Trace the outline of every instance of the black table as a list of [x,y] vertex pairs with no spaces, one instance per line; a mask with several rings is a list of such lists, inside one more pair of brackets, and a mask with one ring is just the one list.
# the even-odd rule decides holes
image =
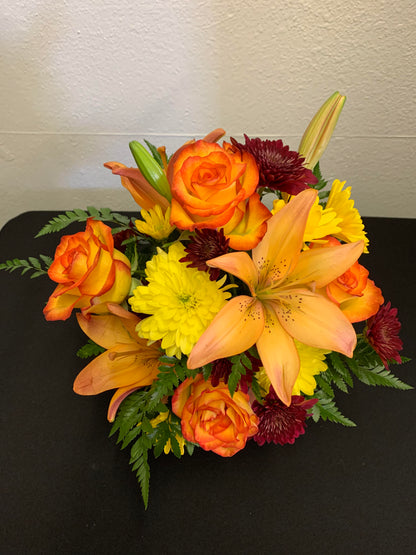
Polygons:
[[[16,273],[0,272],[1,326],[1,553],[222,554],[391,553],[408,554],[416,552],[416,451],[415,447],[416,393],[357,384],[350,396],[340,392],[336,399],[341,411],[359,424],[357,428],[346,428],[330,423],[309,423],[307,433],[289,447],[269,445],[259,449],[254,443],[229,460],[200,450],[179,460],[169,454],[151,462],[150,506],[145,512],[136,480],[128,464],[129,452],[120,450],[111,437],[105,415],[110,394],[93,397],[79,397],[72,392],[73,379],[86,363],[75,356],[75,351],[86,342],[73,317],[69,322],[46,323],[41,311],[55,284],[43,277],[31,280]],[[370,241],[370,253],[362,260],[385,295],[399,311],[406,355],[416,359],[415,295],[416,255],[415,250],[416,220],[376,218],[365,218]],[[37,240],[32,237],[56,213],[31,211],[11,220],[0,233],[0,261],[15,257],[24,258],[41,253],[52,255],[60,238],[57,233]],[[416,385],[415,361],[392,368],[403,381]]]

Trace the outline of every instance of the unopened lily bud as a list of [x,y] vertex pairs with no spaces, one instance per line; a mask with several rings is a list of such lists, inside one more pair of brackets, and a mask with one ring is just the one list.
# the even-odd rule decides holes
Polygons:
[[336,91],[321,107],[315,115],[308,126],[303,136],[298,149],[299,153],[305,160],[303,165],[309,169],[313,169],[325,150],[331,137],[346,99],[347,98]]
[[130,149],[137,164],[141,172],[147,181],[163,196],[170,201],[172,197],[168,180],[164,171],[143,145],[136,141],[131,141],[129,144]]

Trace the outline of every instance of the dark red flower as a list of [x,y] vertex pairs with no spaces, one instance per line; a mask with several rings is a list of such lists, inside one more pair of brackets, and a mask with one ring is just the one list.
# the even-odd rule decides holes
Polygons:
[[288,443],[293,444],[296,438],[305,433],[306,421],[308,414],[308,410],[318,401],[315,399],[305,400],[303,396],[292,396],[292,401],[290,406],[286,406],[277,396],[271,386],[270,390],[264,401],[263,406],[255,400],[252,407],[259,419],[258,428],[258,432],[253,438],[261,447],[265,442],[283,445]]
[[312,171],[303,166],[304,159],[295,151],[290,151],[288,146],[283,145],[282,140],[262,140],[258,138],[252,139],[245,135],[245,144],[238,143],[235,139],[231,138],[232,145],[240,150],[246,151],[252,154],[257,164],[259,171],[259,182],[258,187],[266,187],[284,192],[293,195],[295,195],[312,185],[318,182]]
[[220,277],[221,270],[217,268],[211,268],[207,266],[206,261],[228,253],[229,239],[225,238],[222,228],[218,231],[213,229],[195,229],[195,235],[192,236],[188,244],[185,248],[187,255],[179,260],[182,262],[188,262],[188,266],[203,271],[209,272],[210,279],[214,281]]
[[[210,377],[212,386],[217,387],[221,379],[227,384],[232,370],[232,364],[231,359],[225,358],[215,360],[212,364],[212,369]],[[242,375],[239,381],[238,388],[245,393],[248,393],[248,390],[252,382],[252,375],[259,370],[262,364],[261,360],[251,355],[247,350],[245,354],[249,359],[251,363],[251,369],[246,367],[246,374]]]
[[399,337],[399,333],[401,328],[401,324],[397,317],[397,308],[391,308],[391,303],[389,302],[380,307],[377,313],[368,320],[364,333],[367,339],[370,344],[380,357],[385,367],[388,369],[388,362],[395,359],[398,363],[402,362],[399,352],[403,347],[403,343]]
[[127,246],[122,244],[123,242],[132,237],[137,236],[137,234],[135,231],[133,224],[130,221],[129,228],[121,231],[113,235],[114,245],[114,247],[124,253],[125,253]]

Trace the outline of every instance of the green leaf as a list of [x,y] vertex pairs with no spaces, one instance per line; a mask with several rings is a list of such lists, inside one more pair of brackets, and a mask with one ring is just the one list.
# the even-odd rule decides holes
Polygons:
[[149,149],[152,155],[158,164],[163,168],[163,164],[162,159],[156,147],[157,146],[155,146],[145,139],[144,141]]
[[328,420],[335,423],[339,423],[345,426],[350,427],[355,427],[356,425],[353,421],[343,415],[339,410],[332,399],[327,397],[323,392],[318,390],[314,394],[313,398],[318,398],[318,402],[312,407],[311,412],[313,420],[317,422],[321,419],[324,421]]
[[330,384],[332,380],[331,380],[330,376],[327,375],[327,371],[315,376],[315,379],[318,386],[329,398],[333,398],[335,395],[334,391],[331,386]]
[[142,435],[134,444],[131,449],[131,453],[130,464],[132,465],[132,469],[135,473],[140,486],[145,509],[148,507],[150,476],[150,467],[148,463],[148,448]]
[[50,259],[44,255],[40,255],[40,260],[34,257],[29,257],[29,260],[15,258],[11,260],[7,260],[3,263],[0,263],[0,270],[12,272],[18,269],[21,271],[21,276],[28,272],[32,272],[31,279],[43,275],[47,275],[47,271],[49,267],[48,263]]
[[105,351],[105,349],[94,342],[90,339],[89,339],[87,343],[77,351],[76,355],[80,358],[84,359],[97,356]]
[[384,365],[369,369],[354,364],[351,368],[352,370],[359,380],[368,385],[375,386],[382,386],[394,388],[401,390],[411,390],[413,387],[403,382],[398,378],[389,370],[384,367]]
[[122,224],[122,229],[128,229],[129,227],[130,219],[126,216],[113,212],[108,208],[97,209],[90,206],[87,212],[81,209],[75,209],[72,211],[68,211],[53,218],[43,227],[35,237],[40,237],[47,234],[61,231],[71,224],[78,222],[85,222],[88,218],[92,217],[96,220],[106,222],[118,224]]

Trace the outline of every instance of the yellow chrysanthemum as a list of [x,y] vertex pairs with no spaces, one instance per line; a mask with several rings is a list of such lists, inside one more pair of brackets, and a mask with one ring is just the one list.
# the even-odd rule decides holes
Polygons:
[[[336,212],[331,208],[323,208],[319,203],[318,197],[311,209],[308,217],[304,235],[304,241],[309,242],[313,241],[318,243],[323,242],[322,238],[328,235],[334,235],[341,232],[341,227],[342,218],[337,216]],[[282,209],[286,204],[284,200],[274,200],[273,205],[272,214],[274,214]]]
[[[316,375],[327,370],[327,366],[325,362],[325,354],[330,353],[327,351],[306,345],[295,340],[295,344],[300,358],[300,370],[292,391],[292,395],[313,395],[316,385],[316,381],[314,377]],[[258,381],[261,388],[267,393],[269,392],[270,382],[264,369],[261,369],[257,375]]]
[[351,186],[342,191],[345,181],[341,182],[336,179],[333,183],[326,207],[326,209],[333,209],[338,217],[342,219],[340,224],[341,231],[333,234],[336,238],[349,243],[357,241],[364,240],[365,244],[364,252],[368,252],[367,248],[369,241],[364,230],[364,226],[360,215],[358,211],[354,206],[354,200],[350,199],[351,191]]
[[137,220],[134,222],[139,232],[143,233],[152,237],[155,239],[160,240],[167,238],[174,229],[174,226],[170,225],[170,214],[171,210],[170,205],[164,214],[160,205],[155,205],[155,207],[148,210],[141,209],[141,214],[144,220],[145,221]]
[[[158,424],[166,420],[171,414],[167,411],[161,413],[156,417],[149,421],[153,428],[156,428]],[[176,434],[176,439],[179,445],[181,455],[184,455],[185,441],[184,437],[182,435]],[[172,450],[171,441],[169,438],[164,447],[164,453],[167,454]]]
[[146,279],[149,285],[139,286],[133,291],[133,295],[129,300],[133,310],[138,313],[151,314],[139,323],[136,329],[140,337],[149,339],[151,341],[162,340],[161,346],[168,356],[175,356],[180,358],[182,354],[188,355],[199,338],[230,296],[227,290],[230,286],[223,288],[225,277],[218,281],[211,281],[208,273],[187,267],[185,263],[178,262],[186,255],[183,245],[178,242],[170,246],[168,253],[158,248],[158,252],[146,265]]

